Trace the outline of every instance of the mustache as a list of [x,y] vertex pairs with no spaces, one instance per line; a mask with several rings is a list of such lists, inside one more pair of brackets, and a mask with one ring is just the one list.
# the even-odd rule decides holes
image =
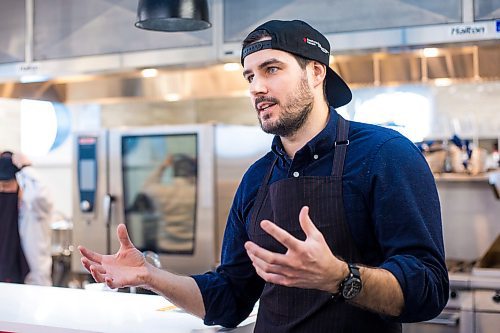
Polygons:
[[258,104],[264,102],[270,102],[275,104],[279,104],[279,100],[275,99],[277,98],[265,96],[260,96],[262,97],[258,97],[255,101],[255,105],[254,106],[257,111],[258,109]]

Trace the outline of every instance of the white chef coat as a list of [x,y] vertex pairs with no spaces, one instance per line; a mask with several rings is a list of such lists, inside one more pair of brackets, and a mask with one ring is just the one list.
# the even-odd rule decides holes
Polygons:
[[32,167],[26,166],[16,174],[16,178],[22,192],[22,195],[19,210],[19,231],[23,250],[30,268],[30,271],[25,279],[25,284],[46,285],[52,285],[52,280],[51,276],[52,268],[51,245],[51,227],[53,204],[48,188],[41,182],[37,173]]

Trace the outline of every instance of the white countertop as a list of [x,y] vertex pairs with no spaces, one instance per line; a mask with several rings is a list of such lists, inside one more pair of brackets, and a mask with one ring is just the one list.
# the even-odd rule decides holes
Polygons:
[[163,297],[154,295],[133,294],[108,291],[92,291],[88,290],[0,283],[0,331],[20,333],[64,332],[73,333],[94,333],[98,332],[123,333],[131,332],[164,333],[194,333],[226,331],[242,333],[252,333],[255,319],[255,311],[237,329],[231,330],[205,326],[202,320],[175,307]]

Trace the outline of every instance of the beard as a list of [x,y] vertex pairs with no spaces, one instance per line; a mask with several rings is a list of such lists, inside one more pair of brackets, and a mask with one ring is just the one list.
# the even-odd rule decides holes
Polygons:
[[258,103],[265,101],[274,103],[283,110],[282,112],[277,120],[273,122],[258,118],[262,130],[266,133],[277,135],[281,137],[288,137],[292,136],[303,126],[312,110],[314,98],[311,90],[308,85],[307,77],[304,73],[297,87],[287,98],[288,102],[282,105],[279,100],[273,97],[266,97],[264,96],[256,99],[255,104],[257,110]]

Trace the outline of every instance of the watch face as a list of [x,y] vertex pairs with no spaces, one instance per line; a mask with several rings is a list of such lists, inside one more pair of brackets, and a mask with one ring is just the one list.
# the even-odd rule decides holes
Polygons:
[[342,296],[346,299],[348,300],[353,298],[359,294],[360,292],[362,287],[361,280],[357,278],[354,277],[345,282],[345,283],[342,290]]

